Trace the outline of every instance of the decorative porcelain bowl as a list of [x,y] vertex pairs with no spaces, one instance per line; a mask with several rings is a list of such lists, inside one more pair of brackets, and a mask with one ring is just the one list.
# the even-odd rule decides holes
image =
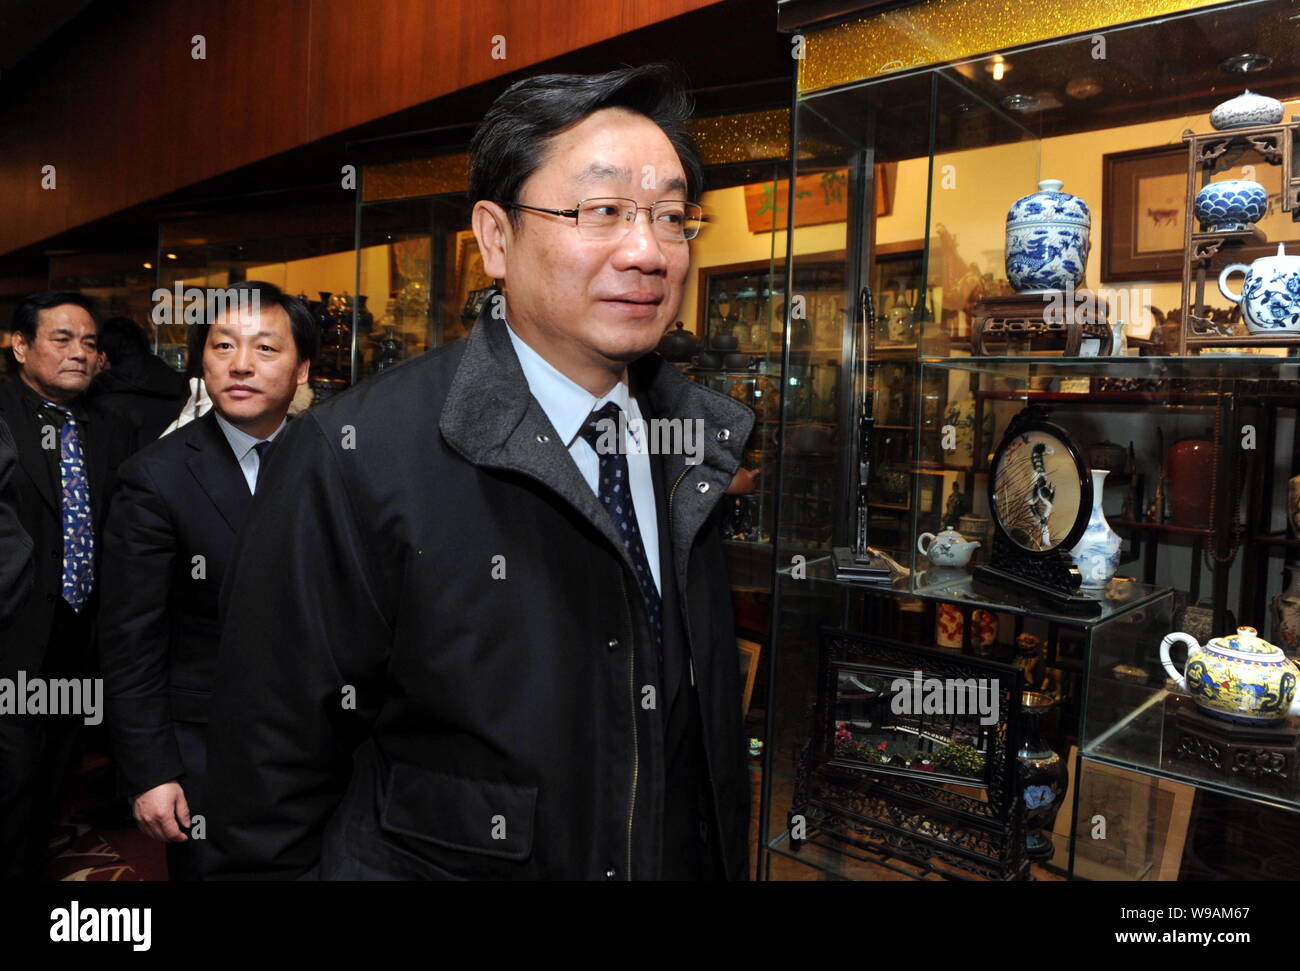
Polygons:
[[1267,207],[1267,192],[1261,184],[1248,180],[1224,180],[1208,184],[1197,193],[1195,204],[1195,215],[1208,231],[1220,232],[1246,230],[1263,216]]
[[1008,211],[1006,233],[1006,267],[1008,279],[1018,293],[1034,293],[1075,288],[1082,284],[1090,243],[1090,212],[1086,203],[1078,197],[1062,191],[1063,182],[1047,178],[1039,183],[1039,191],[1018,199]]
[[1284,114],[1284,107],[1280,100],[1246,91],[1242,94],[1219,105],[1211,112],[1210,123],[1215,130],[1229,130],[1238,128],[1280,124]]
[[[1260,638],[1253,627],[1239,627],[1236,635],[1211,639],[1204,647],[1190,634],[1180,632],[1167,635],[1160,644],[1161,662],[1170,678],[1191,695],[1199,707],[1218,717],[1235,722],[1257,725],[1278,722],[1290,714],[1300,714],[1300,704],[1295,699],[1298,670],[1280,648]],[[1171,645],[1182,642],[1188,647],[1187,659],[1183,673],[1175,668],[1170,657]]]
[[[1250,334],[1277,334],[1300,333],[1300,256],[1286,255],[1283,244],[1279,244],[1277,256],[1259,258],[1249,265],[1237,263],[1224,267],[1218,282],[1221,293],[1232,302],[1241,304],[1243,319]],[[1246,276],[1241,294],[1235,294],[1227,289],[1227,277],[1236,272],[1244,272]]]
[[958,531],[947,529],[936,535],[928,532],[922,533],[918,538],[917,550],[929,558],[934,565],[944,567],[963,567],[967,565],[975,549],[982,545],[977,541],[967,541]]

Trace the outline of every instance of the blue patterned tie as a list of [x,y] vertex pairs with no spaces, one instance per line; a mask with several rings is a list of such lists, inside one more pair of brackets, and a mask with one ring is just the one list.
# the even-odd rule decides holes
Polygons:
[[94,538],[89,486],[76,420],[69,408],[46,400],[45,405],[65,415],[60,436],[60,474],[62,493],[63,569],[62,574],[62,597],[78,613],[88,600],[94,584]]
[[[647,558],[633,504],[628,463],[617,434],[618,418],[622,409],[611,401],[589,416],[579,433],[599,456],[599,498],[625,545],[633,564],[661,666],[663,651],[662,602]],[[606,427],[605,422],[613,422],[619,447],[613,453],[604,450],[597,445]]]

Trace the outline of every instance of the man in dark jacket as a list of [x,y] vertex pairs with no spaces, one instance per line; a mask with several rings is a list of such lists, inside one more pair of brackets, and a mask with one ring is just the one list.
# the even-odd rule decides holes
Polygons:
[[32,580],[32,541],[19,518],[17,485],[13,479],[17,464],[17,452],[7,424],[0,418],[0,552],[0,636],[4,635],[4,629],[25,602]]
[[190,391],[185,377],[171,368],[153,353],[145,333],[137,323],[126,317],[113,317],[103,322],[100,332],[100,349],[107,358],[109,367],[95,376],[90,389],[90,397],[97,410],[114,416],[132,429],[134,451],[156,440],[179,413]]
[[[0,384],[0,417],[13,433],[19,463],[11,484],[23,528],[35,546],[32,588],[7,629],[0,632],[0,678],[82,678],[91,674],[93,624],[98,604],[100,531],[116,465],[126,456],[126,435],[110,417],[85,407],[84,398],[96,354],[97,322],[91,300],[77,293],[45,292],[26,297],[15,309],[13,347],[19,375]],[[73,758],[81,719],[77,715],[23,713],[0,713],[0,878],[39,878],[45,854],[47,830],[57,790]]]
[[213,410],[143,449],[122,465],[104,534],[104,575],[99,644],[109,728],[124,793],[131,799],[135,818],[145,835],[167,843],[170,879],[197,879],[203,842],[186,834],[201,811],[209,698],[219,643],[218,598],[239,530],[251,504],[263,459],[284,425],[296,388],[305,383],[318,343],[318,328],[305,305],[269,284],[249,282],[230,288],[236,300],[256,294],[259,313],[241,316],[235,309],[220,315],[199,345],[205,382],[214,403]]
[[[208,828],[214,876],[562,879],[742,878],[746,871],[749,794],[730,592],[716,514],[754,420],[748,407],[685,379],[652,351],[677,314],[699,218],[700,162],[683,128],[690,102],[668,68],[652,66],[597,76],[549,75],[518,82],[496,100],[472,145],[473,227],[488,271],[504,288],[486,302],[470,337],[385,372],[309,412],[286,431],[247,521],[223,596],[224,631],[210,726]],[[639,448],[634,418],[657,423]]]

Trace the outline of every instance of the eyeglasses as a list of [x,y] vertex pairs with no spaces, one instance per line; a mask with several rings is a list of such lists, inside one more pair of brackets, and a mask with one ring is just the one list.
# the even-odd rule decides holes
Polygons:
[[639,211],[647,211],[652,229],[658,239],[668,242],[683,242],[696,237],[705,221],[702,209],[698,204],[677,200],[659,200],[649,207],[639,207],[635,200],[617,197],[584,199],[571,209],[549,209],[514,203],[505,207],[551,214],[574,219],[581,238],[594,241],[605,241],[622,238],[630,231]]

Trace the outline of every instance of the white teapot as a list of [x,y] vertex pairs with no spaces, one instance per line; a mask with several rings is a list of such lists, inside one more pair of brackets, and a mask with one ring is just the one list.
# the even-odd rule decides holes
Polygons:
[[[1258,258],[1251,264],[1234,263],[1224,268],[1219,277],[1218,285],[1221,292],[1227,299],[1241,306],[1243,319],[1250,334],[1300,334],[1300,256],[1286,254],[1283,243],[1278,245],[1278,255]],[[1246,273],[1241,293],[1233,293],[1227,287],[1227,277],[1236,272]]]
[[974,550],[981,545],[979,541],[967,541],[958,531],[951,529],[946,529],[937,534],[925,532],[919,536],[917,545],[918,551],[929,558],[934,565],[945,567],[963,567],[967,565]]

